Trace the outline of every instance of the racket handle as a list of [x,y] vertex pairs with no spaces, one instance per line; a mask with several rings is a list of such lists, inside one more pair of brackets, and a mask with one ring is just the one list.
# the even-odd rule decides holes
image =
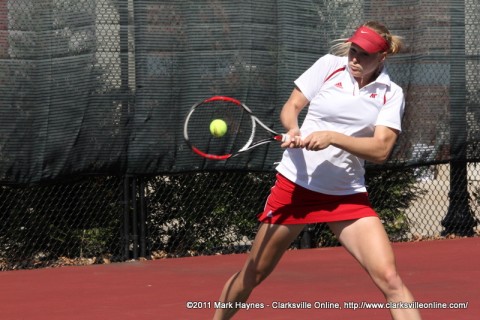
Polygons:
[[290,140],[290,139],[289,135],[285,134],[280,134],[274,137],[274,138],[276,141],[283,142]]
[[[273,138],[277,141],[282,142],[290,141],[290,136],[286,134],[280,134],[276,136]],[[301,140],[303,140],[303,137],[300,137]]]

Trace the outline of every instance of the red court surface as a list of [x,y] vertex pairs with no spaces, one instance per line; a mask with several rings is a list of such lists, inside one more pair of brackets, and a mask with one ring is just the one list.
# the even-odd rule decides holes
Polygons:
[[[76,267],[0,272],[0,319],[6,320],[31,319],[39,320],[74,319],[134,319],[139,320],[162,319],[210,319],[214,309],[214,304],[225,281],[244,264],[245,254],[184,258]],[[336,320],[364,319],[373,320],[390,318],[387,309],[348,309],[356,304],[383,302],[383,298],[366,274],[342,247],[296,250],[287,252],[274,273],[254,291],[248,302],[263,304],[263,308],[239,311],[235,319],[321,319]],[[418,302],[435,304],[468,303],[468,307],[461,309],[428,308],[422,311],[423,319],[442,320],[455,320],[480,319],[480,237],[394,244],[399,270],[404,280],[413,292]],[[278,303],[296,303],[304,308],[296,309],[286,304],[284,309],[277,308]],[[188,302],[192,302],[201,309],[187,309]],[[333,309],[334,304],[338,304],[342,309]],[[322,304],[331,308],[319,308]]]

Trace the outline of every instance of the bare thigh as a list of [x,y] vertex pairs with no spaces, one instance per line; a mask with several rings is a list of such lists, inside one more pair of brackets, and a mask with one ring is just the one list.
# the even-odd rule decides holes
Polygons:
[[377,272],[386,269],[384,268],[394,269],[395,260],[393,251],[387,234],[380,220],[376,217],[368,217],[355,220],[329,223],[329,227],[337,237],[340,242],[360,263],[368,272]]
[[254,276],[253,281],[257,284],[263,280],[275,267],[284,253],[303,229],[305,225],[287,225],[261,224],[261,225],[258,231],[248,258],[242,271],[247,277]]

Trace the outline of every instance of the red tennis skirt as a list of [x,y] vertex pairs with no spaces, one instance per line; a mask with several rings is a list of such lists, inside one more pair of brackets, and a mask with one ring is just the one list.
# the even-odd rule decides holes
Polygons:
[[379,217],[374,211],[368,198],[368,193],[359,193],[348,195],[330,195],[312,191],[297,185],[286,178],[282,174],[277,174],[277,179],[275,184],[272,188],[263,212],[258,215],[258,220],[263,223],[278,224],[304,224],[353,220],[369,216]]

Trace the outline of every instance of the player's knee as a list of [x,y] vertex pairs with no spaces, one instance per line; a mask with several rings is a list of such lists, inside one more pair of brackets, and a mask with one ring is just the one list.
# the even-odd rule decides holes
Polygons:
[[263,268],[256,265],[252,264],[247,269],[245,273],[244,284],[245,287],[252,289],[259,285],[260,284],[268,277],[271,272],[271,268]]
[[402,290],[403,283],[398,273],[395,268],[391,267],[387,267],[382,269],[375,272],[372,276],[377,284],[382,290],[387,295],[395,293],[397,291]]
[[260,270],[257,270],[250,272],[245,278],[244,286],[248,288],[252,289],[259,285],[260,284],[267,278],[269,273],[264,272]]

